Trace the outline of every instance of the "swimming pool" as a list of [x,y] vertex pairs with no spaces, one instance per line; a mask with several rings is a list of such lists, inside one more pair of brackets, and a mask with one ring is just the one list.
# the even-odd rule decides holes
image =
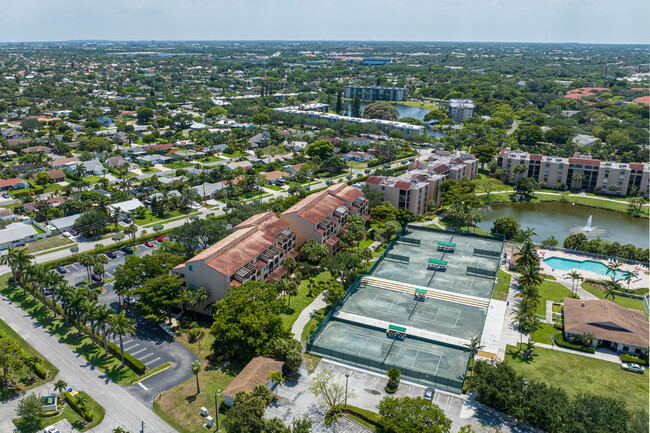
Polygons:
[[[558,257],[550,257],[542,261],[552,268],[564,271],[575,269],[594,272],[600,275],[607,275],[608,266],[600,262],[591,260],[580,261]],[[622,278],[623,272],[619,271],[616,271],[615,279]]]

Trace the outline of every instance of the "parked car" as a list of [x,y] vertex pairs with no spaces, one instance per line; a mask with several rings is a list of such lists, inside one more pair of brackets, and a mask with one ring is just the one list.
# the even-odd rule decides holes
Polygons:
[[71,233],[67,232],[63,232],[62,235],[63,236],[67,238],[71,238],[72,237]]
[[164,237],[161,237],[157,238],[157,241],[162,243],[165,239]]
[[91,279],[94,281],[101,282],[103,280],[101,275],[96,274],[92,273],[94,274],[91,274]]
[[106,256],[112,259],[116,258],[117,256],[116,252],[110,251],[112,252],[108,252],[107,251]]
[[67,271],[65,267],[61,266],[58,266],[55,268],[57,272],[61,274],[65,274]]
[[44,433],[60,433],[60,431],[54,426],[49,426],[44,429]]
[[124,303],[127,305],[131,306],[136,304],[137,303],[137,299],[133,297],[129,296],[128,296],[124,298]]
[[153,242],[149,241],[145,242],[144,245],[148,247],[152,247],[154,246]]
[[122,248],[122,251],[127,254],[132,254],[134,252],[132,248],[130,247],[126,247]]
[[5,192],[2,195],[2,197],[8,199],[6,198],[10,198],[10,197],[9,193]]
[[78,231],[74,230],[71,230],[70,233],[72,236],[77,236],[79,235]]
[[622,369],[628,371],[637,372],[635,373],[643,374],[644,372],[644,367],[638,364],[634,363],[622,363],[621,366]]
[[424,396],[425,399],[432,401],[434,396],[435,391],[434,388],[430,388],[430,387],[425,389]]

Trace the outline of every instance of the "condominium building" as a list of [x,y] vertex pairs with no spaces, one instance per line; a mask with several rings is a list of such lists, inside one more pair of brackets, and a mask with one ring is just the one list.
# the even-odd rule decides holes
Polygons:
[[179,275],[184,280],[186,288],[191,289],[206,288],[209,295],[206,305],[223,298],[229,286],[238,286],[247,281],[277,281],[287,271],[281,266],[287,256],[295,257],[296,235],[290,228],[288,223],[277,217],[275,213],[269,211],[255,215],[234,227],[234,232],[214,245],[205,250],[186,262],[173,268],[172,273]]
[[466,120],[473,116],[475,105],[473,101],[469,99],[449,99],[449,108],[451,116],[451,119],[458,123],[461,123]]
[[378,191],[384,195],[384,199],[392,204],[397,208],[410,210],[416,215],[426,212],[426,206],[429,201],[434,201],[438,206],[441,201],[440,184],[447,179],[460,180],[464,177],[473,178],[478,172],[479,162],[473,155],[461,153],[455,154],[444,151],[439,151],[426,161],[415,161],[409,164],[407,172],[397,177],[385,177],[371,176],[367,178],[366,184],[370,189]]
[[[497,167],[507,171],[506,182],[515,183],[521,179],[528,177],[533,178],[547,188],[554,188],[558,185],[564,185],[570,188],[585,189],[608,194],[626,196],[635,187],[639,193],[647,195],[650,178],[650,163],[627,163],[605,162],[577,153],[571,158],[566,158],[547,156],[520,151],[514,151],[509,148],[503,148],[497,158]],[[518,170],[517,166],[524,167]]]
[[331,186],[321,192],[312,194],[290,208],[280,215],[281,219],[290,225],[291,230],[297,234],[297,247],[301,246],[307,241],[314,238],[318,243],[327,245],[331,252],[336,252],[339,247],[339,234],[344,227],[350,215],[367,217],[368,211],[368,201],[360,190],[343,183],[339,183]]
[[370,86],[359,86],[349,85],[344,87],[344,92],[345,98],[353,99],[357,97],[362,100],[383,101],[404,101],[408,100],[408,88],[392,87]]
[[378,119],[370,119],[340,115],[333,113],[325,113],[317,111],[313,111],[305,110],[299,107],[280,107],[273,110],[287,114],[306,117],[307,118],[323,119],[333,123],[340,122],[360,124],[363,125],[376,124],[380,130],[387,132],[394,130],[398,130],[404,133],[423,135],[426,127],[418,125],[412,125],[408,123],[402,122]]

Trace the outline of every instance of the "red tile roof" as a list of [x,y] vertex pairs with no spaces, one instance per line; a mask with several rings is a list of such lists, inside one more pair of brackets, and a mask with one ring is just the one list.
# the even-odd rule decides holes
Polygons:
[[631,169],[638,170],[642,170],[644,169],[644,165],[643,164],[631,163],[629,165]]
[[440,174],[450,169],[449,168],[446,164],[445,164],[443,164],[439,166],[433,168],[433,170],[436,174]]
[[410,188],[412,184],[408,182],[399,181],[394,184],[395,188],[406,190],[410,189]]
[[590,159],[576,158],[569,158],[569,163],[578,164],[583,164],[587,165],[600,166],[601,161],[597,160]]
[[637,103],[648,106],[650,105],[650,96],[644,96],[634,99],[634,102]]
[[382,178],[373,176],[369,176],[366,180],[365,182],[369,184],[380,184],[382,180]]
[[351,204],[354,200],[363,195],[361,191],[344,183],[329,186],[326,190],[310,195],[287,210],[285,213],[295,213],[302,218],[314,224],[318,224],[324,218],[334,212],[340,206],[346,203]]
[[532,160],[541,161],[543,156],[538,154],[530,154],[529,159]]
[[26,184],[28,183],[19,178],[13,178],[9,179],[0,179],[0,187],[14,186],[18,184]]

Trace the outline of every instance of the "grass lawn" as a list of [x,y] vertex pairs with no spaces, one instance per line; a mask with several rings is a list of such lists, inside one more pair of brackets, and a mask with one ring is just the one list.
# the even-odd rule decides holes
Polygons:
[[[197,433],[207,431],[203,426],[205,419],[200,414],[200,407],[207,407],[211,416],[215,416],[214,410],[215,406],[214,396],[219,389],[223,391],[240,371],[242,367],[234,365],[225,367],[214,365],[207,359],[213,339],[209,332],[209,324],[201,323],[202,328],[206,334],[200,344],[201,348],[200,352],[198,343],[189,344],[186,333],[177,331],[176,338],[183,344],[195,353],[201,360],[203,369],[199,374],[199,381],[201,393],[197,395],[196,378],[194,377],[159,395],[154,402],[154,412],[174,428],[181,433]],[[219,400],[219,415],[222,420],[225,412],[223,406],[223,396]]]
[[370,246],[374,241],[371,239],[366,238],[366,239],[361,240],[358,245],[358,248],[361,249],[368,247],[370,247]]
[[134,221],[136,225],[140,226],[157,222],[164,221],[168,220],[172,218],[188,216],[193,212],[191,211],[184,211],[176,210],[169,212],[165,213],[161,218],[155,215],[148,209],[144,218],[135,217]]
[[51,417],[45,417],[41,418],[38,424],[34,426],[24,426],[19,418],[12,420],[13,424],[23,433],[35,433],[41,431],[46,427],[55,423],[63,419],[67,419],[77,431],[86,431],[100,424],[103,420],[105,413],[104,408],[87,394],[81,390],[78,395],[84,395],[88,403],[88,408],[93,412],[93,420],[87,424],[69,405],[66,405],[59,415]]
[[364,169],[368,168],[368,164],[366,162],[352,161],[348,161],[347,163],[354,169]]
[[508,345],[506,349],[505,362],[510,365],[528,381],[535,380],[559,387],[573,395],[582,390],[603,396],[616,397],[626,402],[630,408],[647,410],[649,390],[647,375],[642,375],[622,370],[619,364],[580,355],[536,347],[534,351],[533,359],[524,361],[518,356],[515,346]]
[[229,159],[243,157],[249,155],[248,153],[238,151],[232,154],[226,153],[222,153],[222,156],[225,158],[231,158]]
[[60,235],[44,238],[27,244],[23,247],[18,247],[18,249],[23,248],[25,249],[27,253],[32,254],[41,251],[64,246],[73,244],[75,242]]
[[60,190],[63,188],[58,184],[54,183],[55,184],[49,184],[44,187],[44,189],[43,193],[48,193]]
[[0,277],[0,290],[13,302],[50,331],[62,341],[117,383],[121,385],[129,384],[140,377],[134,371],[127,367],[122,368],[120,360],[112,356],[105,357],[103,347],[93,345],[90,337],[84,334],[78,336],[75,326],[65,326],[65,320],[58,314],[56,318],[52,318],[52,311],[44,306],[42,302],[34,300],[29,292],[25,296],[22,289],[7,284],[12,275],[8,274]]
[[276,191],[282,191],[286,190],[279,186],[271,184],[266,184],[268,185],[264,185],[264,189],[265,188]]
[[212,155],[214,156],[211,156],[203,158],[196,160],[199,162],[206,163],[210,163],[215,162],[222,161],[225,159]]
[[23,350],[32,356],[38,356],[40,365],[49,373],[46,379],[39,379],[35,374],[31,378],[29,372],[22,372],[18,375],[14,375],[15,384],[6,388],[0,388],[0,401],[4,401],[21,393],[50,381],[58,374],[58,369],[52,365],[49,361],[33,348],[8,325],[0,319],[0,333],[9,337],[15,340]]
[[82,179],[91,184],[95,184],[99,182],[100,178],[101,179],[103,178],[100,176],[87,176]]
[[[632,299],[619,296],[615,296],[615,297],[612,301],[617,304],[626,308],[634,309],[636,310],[645,311],[644,306],[642,300]],[[605,295],[603,291],[593,285],[589,283],[582,283],[581,286],[583,288],[600,299],[604,299]]]
[[[307,297],[309,290],[309,280],[307,279],[301,282],[298,288],[298,296],[292,297],[290,300],[290,306],[281,315],[283,323],[288,330],[291,330],[293,324],[303,310],[309,306],[318,294],[313,292],[313,297]],[[329,271],[322,271],[313,278],[315,283],[323,281],[328,281],[332,279],[332,277]]]
[[504,271],[499,268],[497,276],[498,280],[495,285],[494,290],[492,295],[492,299],[500,300],[504,302],[507,298],[512,275]]
[[169,169],[177,169],[195,166],[191,163],[186,161],[174,161],[174,162],[163,164],[163,166]]
[[150,167],[146,169],[140,169],[143,174],[148,174],[157,173],[161,171],[161,170],[158,169],[153,167]]
[[544,280],[539,289],[540,303],[535,314],[542,315],[546,315],[546,300],[557,302],[563,302],[564,297],[572,297],[572,292],[562,284]]

